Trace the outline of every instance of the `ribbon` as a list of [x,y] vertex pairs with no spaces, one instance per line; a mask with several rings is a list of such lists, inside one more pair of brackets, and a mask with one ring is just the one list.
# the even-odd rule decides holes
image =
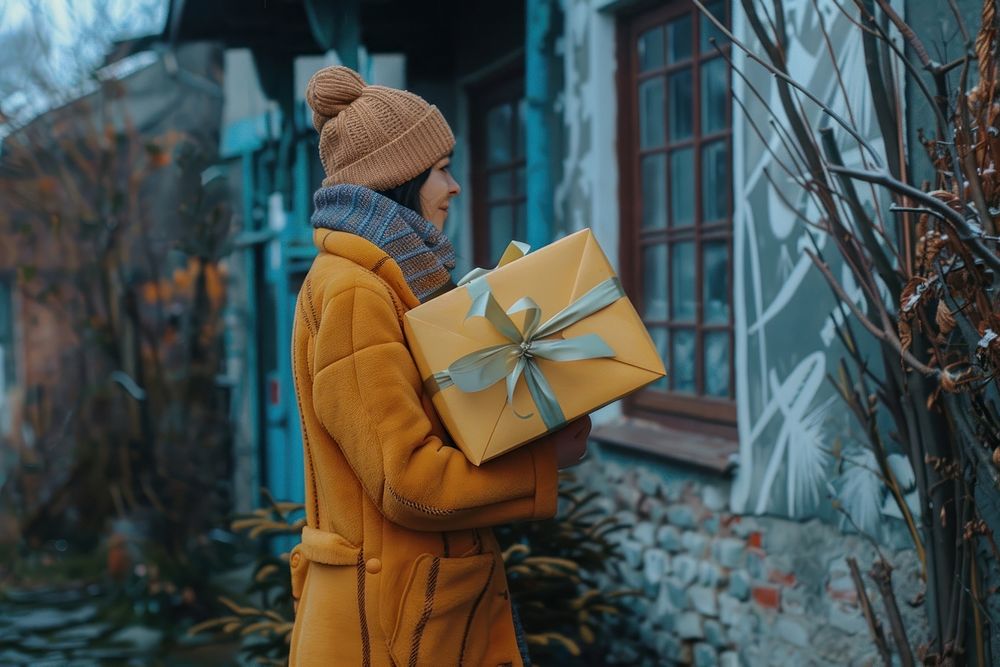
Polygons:
[[494,269],[485,269],[480,267],[474,268],[457,281],[457,286],[461,287],[507,264],[528,254],[531,246],[525,243],[511,240]]
[[[537,364],[536,357],[556,361],[568,361],[612,357],[616,354],[598,334],[591,334],[565,339],[544,339],[608,306],[625,295],[618,277],[607,278],[544,323],[540,323],[541,311],[536,302],[529,297],[521,298],[505,311],[496,300],[482,274],[467,284],[474,301],[465,317],[484,317],[510,342],[484,348],[466,355],[452,363],[446,370],[435,373],[424,382],[430,395],[453,385],[466,392],[478,392],[506,379],[507,402],[512,405],[515,387],[522,375],[546,428],[550,430],[562,425],[566,419],[551,387]],[[522,311],[527,313],[524,330],[520,332],[509,316]],[[530,418],[534,414],[522,415],[515,413],[520,419]]]

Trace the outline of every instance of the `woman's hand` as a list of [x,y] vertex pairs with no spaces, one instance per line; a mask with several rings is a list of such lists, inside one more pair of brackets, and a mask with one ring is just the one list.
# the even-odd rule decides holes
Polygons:
[[553,433],[550,437],[554,440],[556,448],[558,465],[559,470],[579,464],[587,450],[587,439],[591,430],[591,419],[586,415],[571,422],[561,429]]

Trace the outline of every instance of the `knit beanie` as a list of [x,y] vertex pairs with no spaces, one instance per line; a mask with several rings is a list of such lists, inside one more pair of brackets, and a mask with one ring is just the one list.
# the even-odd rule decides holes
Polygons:
[[357,72],[342,66],[332,66],[321,69],[311,77],[306,90],[306,100],[313,112],[313,125],[319,133],[319,151],[326,175],[323,186],[345,183],[360,185],[379,191],[397,187],[421,174],[452,151],[455,141],[452,131],[437,108],[409,91],[367,84]]

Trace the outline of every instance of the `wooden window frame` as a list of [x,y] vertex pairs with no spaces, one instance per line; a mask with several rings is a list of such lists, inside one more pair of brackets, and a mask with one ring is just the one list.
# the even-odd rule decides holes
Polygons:
[[[525,83],[522,59],[518,60],[468,87],[470,130],[472,201],[473,255],[475,266],[490,266],[490,247],[489,210],[490,204],[500,204],[515,205],[526,202],[526,183],[522,185],[521,195],[512,195],[504,200],[488,201],[489,176],[499,171],[515,170],[526,166],[526,159],[523,155],[508,163],[489,165],[486,156],[487,143],[485,116],[488,109],[502,102],[519,100],[524,97]],[[517,133],[524,130],[517,125],[516,112],[514,116],[515,130],[512,135],[511,155],[517,156]]]
[[[701,14],[689,0],[677,0],[664,5],[646,6],[618,17],[616,34],[618,67],[617,82],[619,106],[618,121],[618,146],[620,177],[620,256],[621,278],[628,294],[640,308],[643,301],[641,267],[642,247],[654,243],[665,243],[669,251],[677,240],[693,240],[697,254],[703,252],[704,241],[725,240],[728,248],[727,286],[729,291],[730,321],[725,325],[703,323],[703,259],[696,254],[695,298],[696,316],[691,325],[663,320],[669,332],[684,329],[695,332],[698,355],[695,365],[695,387],[704,390],[704,358],[703,335],[707,330],[729,331],[730,373],[730,398],[724,399],[704,395],[644,390],[626,398],[623,407],[627,415],[650,420],[669,427],[697,431],[736,440],[735,357],[733,310],[733,187],[728,188],[728,219],[702,224],[701,146],[724,138],[728,149],[729,179],[733,180],[732,97],[726,96],[727,129],[709,135],[701,136],[701,63],[720,56],[711,52],[700,53]],[[693,146],[695,165],[695,221],[691,227],[676,228],[668,224],[664,229],[642,230],[638,219],[641,188],[640,157],[645,154],[659,152],[669,156],[671,151],[684,146]],[[638,84],[642,81],[688,67],[692,70],[692,138],[672,143],[667,137],[663,146],[653,149],[639,149]],[[685,14],[692,15],[692,47],[696,54],[691,59],[671,64],[640,74],[636,46],[640,35],[649,29],[666,23]],[[667,268],[667,293],[672,296],[672,272]],[[732,48],[726,44],[720,46],[727,55]],[[667,355],[673,356],[673,336]]]

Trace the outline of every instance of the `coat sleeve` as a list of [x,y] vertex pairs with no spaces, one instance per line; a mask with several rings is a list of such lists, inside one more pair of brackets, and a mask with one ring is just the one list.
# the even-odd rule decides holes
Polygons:
[[555,516],[557,501],[557,465],[555,445],[546,437],[476,467],[458,449],[444,444],[434,433],[421,403],[421,378],[406,344],[395,307],[382,286],[358,283],[326,301],[313,344],[313,405],[317,417],[342,450],[367,493],[389,520],[414,530],[453,530],[488,526],[520,520],[537,520]]

